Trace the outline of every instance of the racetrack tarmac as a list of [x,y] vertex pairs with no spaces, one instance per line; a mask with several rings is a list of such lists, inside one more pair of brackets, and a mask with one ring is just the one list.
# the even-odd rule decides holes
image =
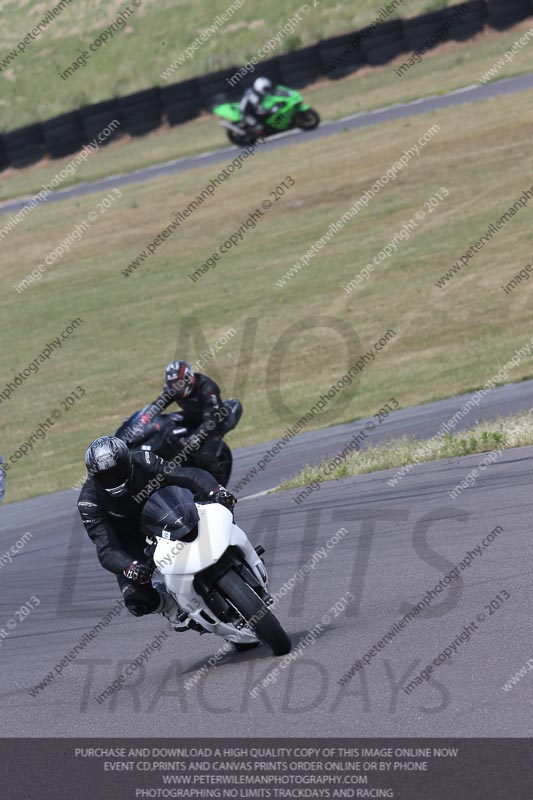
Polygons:
[[[300,143],[312,139],[324,138],[345,131],[351,131],[381,123],[474,102],[523,91],[533,88],[533,73],[492,82],[486,85],[475,84],[441,95],[435,95],[366,112],[361,112],[336,121],[324,122],[316,131],[304,132],[295,131],[274,137],[261,146],[261,150],[271,150]],[[237,148],[229,147],[188,157],[181,158],[148,167],[129,173],[114,175],[88,183],[77,184],[47,195],[43,203],[57,202],[113,188],[151,180],[163,176],[181,173],[204,166],[216,165],[231,161],[237,153]],[[0,215],[15,213],[25,207],[31,196],[0,202]]]
[[[136,619],[123,610],[87,644],[81,653],[33,697],[30,692],[114,606],[118,596],[114,577],[102,570],[77,517],[74,490],[2,507],[0,634],[3,666],[0,687],[4,735],[19,736],[421,736],[532,736],[530,673],[506,692],[501,688],[533,655],[528,634],[531,615],[530,585],[532,572],[530,506],[533,447],[500,452],[473,485],[454,499],[448,494],[485,458],[479,455],[418,465],[394,488],[386,484],[394,470],[324,484],[298,507],[292,500],[298,490],[262,496],[238,503],[237,520],[255,543],[264,543],[273,592],[284,590],[275,610],[297,647],[307,637],[294,662],[271,658],[265,647],[243,654],[224,654],[218,666],[199,672],[223,643],[213,636],[173,632],[160,616]],[[404,431],[427,436],[466,398],[456,398],[426,407],[397,412],[381,426],[380,437]],[[336,682],[444,577],[449,577],[424,611],[402,628],[343,687]],[[530,406],[531,382],[493,390],[475,416],[482,417]],[[328,433],[344,438],[336,428],[298,437],[290,465],[329,449]],[[143,651],[150,659],[102,704],[96,699]],[[456,652],[408,694],[402,688],[454,641]],[[2,557],[28,531],[34,536],[11,560]],[[274,460],[273,471],[258,478],[258,485],[278,480],[284,468]],[[481,552],[451,580],[450,571],[480,545]],[[36,606],[26,617],[16,613],[25,603]],[[147,652],[158,635],[162,649]],[[300,583],[305,564],[314,566]],[[245,468],[237,451],[239,473]],[[265,448],[255,447],[256,460]]]

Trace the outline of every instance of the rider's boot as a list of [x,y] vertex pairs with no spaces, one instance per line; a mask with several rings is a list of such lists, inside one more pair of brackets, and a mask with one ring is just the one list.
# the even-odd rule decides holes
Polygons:
[[193,619],[188,618],[187,612],[182,609],[177,602],[168,592],[163,584],[157,584],[155,587],[160,595],[161,599],[160,604],[155,613],[159,613],[167,619],[174,627],[175,631],[182,632],[192,630],[199,632],[201,634],[208,632]]
[[173,626],[177,626],[184,621],[184,613],[175,599],[161,586],[157,586],[157,590],[160,596],[160,604],[155,613],[159,613],[167,619]]

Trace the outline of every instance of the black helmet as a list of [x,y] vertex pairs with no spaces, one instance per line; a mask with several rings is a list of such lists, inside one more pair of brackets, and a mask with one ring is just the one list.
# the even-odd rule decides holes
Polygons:
[[272,81],[265,77],[259,77],[254,81],[253,88],[256,93],[260,96],[264,96],[273,90],[273,86]]
[[88,472],[98,487],[103,489],[108,493],[116,496],[124,494],[132,471],[132,464],[130,455],[127,445],[120,439],[114,436],[103,436],[92,442],[86,453],[85,462]]
[[195,381],[193,368],[185,361],[180,360],[171,362],[166,369],[165,375],[166,389],[170,394],[179,398],[186,398],[191,394]]
[[141,516],[141,530],[147,535],[153,535],[174,541],[179,540],[189,542],[196,538],[198,529],[199,516],[192,492],[187,489],[176,486],[168,486],[158,490],[149,497],[143,508]]

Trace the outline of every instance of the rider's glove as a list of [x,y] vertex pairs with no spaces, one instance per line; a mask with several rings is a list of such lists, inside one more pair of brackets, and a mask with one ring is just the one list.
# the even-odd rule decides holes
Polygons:
[[237,502],[237,498],[224,487],[222,486],[218,486],[210,492],[209,499],[226,507],[228,510],[233,511],[234,507]]
[[134,583],[139,584],[145,584],[150,582],[154,568],[148,564],[134,560],[123,572],[124,576]]

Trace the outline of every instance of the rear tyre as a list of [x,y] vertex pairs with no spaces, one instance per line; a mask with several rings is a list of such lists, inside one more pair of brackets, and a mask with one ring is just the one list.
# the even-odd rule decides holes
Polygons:
[[256,141],[256,137],[252,134],[238,134],[234,131],[230,129],[227,129],[227,134],[229,139],[231,143],[239,147],[254,144]]
[[244,617],[259,640],[268,646],[275,656],[281,656],[290,652],[292,645],[291,640],[277,619],[253,590],[234,570],[230,570],[218,580],[218,589]]
[[309,131],[317,128],[320,123],[320,115],[313,109],[311,108],[304,111],[299,111],[294,115],[293,120],[294,125],[300,129]]
[[233,459],[231,451],[228,445],[224,442],[223,442],[218,456],[216,464],[214,464],[211,473],[216,480],[223,486],[227,486],[230,480],[232,471]]

